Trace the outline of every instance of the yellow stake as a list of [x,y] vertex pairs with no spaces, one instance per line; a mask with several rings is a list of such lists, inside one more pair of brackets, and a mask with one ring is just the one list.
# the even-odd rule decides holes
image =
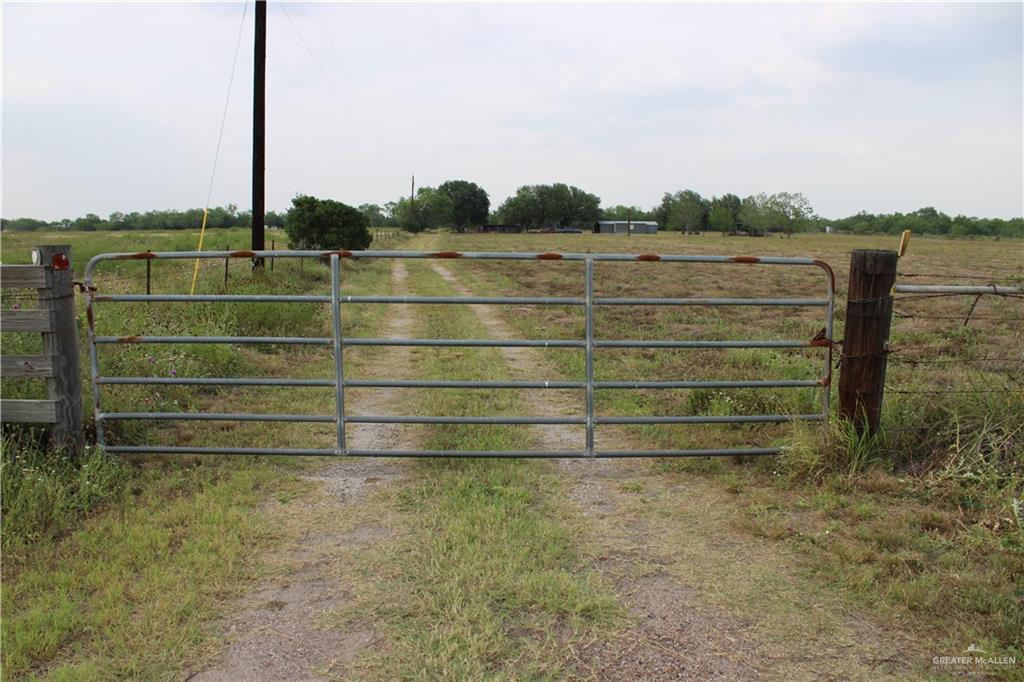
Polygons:
[[901,237],[898,250],[898,256],[901,257],[905,254],[911,235],[911,230],[903,230]]
[[[208,212],[208,208],[204,208],[198,247],[197,250],[202,251],[203,242],[204,238]],[[195,258],[194,269],[190,291],[190,295],[194,295],[194,291],[196,286],[199,264],[199,258]]]

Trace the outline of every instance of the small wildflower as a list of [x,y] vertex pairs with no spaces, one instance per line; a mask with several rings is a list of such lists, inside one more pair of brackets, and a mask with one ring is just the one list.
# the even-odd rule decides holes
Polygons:
[[16,303],[12,306],[11,307],[15,310],[21,310],[21,305],[20,303]]
[[151,355],[150,355],[146,357],[148,358],[147,359],[151,364],[155,362],[155,357]]
[[171,369],[170,374],[172,377],[176,377],[177,375],[176,369]]

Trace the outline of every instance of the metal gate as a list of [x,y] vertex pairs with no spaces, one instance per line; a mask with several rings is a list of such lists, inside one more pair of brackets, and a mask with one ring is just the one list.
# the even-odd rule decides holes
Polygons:
[[[826,263],[812,258],[635,254],[367,251],[232,251],[228,252],[156,252],[100,254],[89,261],[85,275],[89,345],[97,440],[110,453],[151,453],[427,457],[676,457],[779,454],[780,447],[707,449],[599,450],[594,445],[595,430],[602,425],[767,423],[828,419],[831,374],[834,274]],[[343,294],[340,261],[344,259],[443,259],[561,261],[581,262],[585,294],[581,297],[441,296],[356,296]],[[412,339],[345,337],[340,307],[349,304],[491,304],[575,306],[584,309],[585,325],[583,339]],[[94,283],[97,266],[106,261],[158,259],[229,259],[311,258],[330,259],[331,288],[330,295],[214,294],[103,294]],[[578,348],[585,358],[585,381],[491,381],[357,380],[346,378],[343,363],[343,348],[359,346]],[[331,337],[249,336],[114,336],[97,334],[94,307],[125,302],[325,303],[331,306],[333,333]],[[663,298],[595,297],[594,292],[594,264],[598,261],[731,264],[738,266],[789,266],[817,268],[825,275],[822,298]],[[102,345],[129,344],[266,344],[330,346],[333,351],[334,379],[216,377],[145,377],[100,375],[99,352]],[[726,306],[821,307],[823,332],[812,339],[766,340],[744,339],[700,340],[639,340],[598,338],[594,328],[594,311],[598,306]],[[823,350],[822,373],[817,379],[738,381],[705,380],[667,381],[594,381],[594,350],[602,348],[693,349],[810,348]],[[368,388],[573,389],[585,392],[585,413],[572,416],[426,416],[350,415],[345,410],[345,388]],[[164,412],[103,412],[102,387],[115,384],[221,386],[331,387],[335,388],[334,412],[321,415],[262,413]],[[440,424],[579,425],[585,427],[585,446],[577,451],[468,451],[351,449],[346,444],[345,424]],[[822,389],[821,411],[812,414],[595,416],[594,393],[605,389],[789,388],[818,387]],[[106,444],[103,424],[115,420],[190,420],[335,423],[336,443],[334,448],[277,448]]]

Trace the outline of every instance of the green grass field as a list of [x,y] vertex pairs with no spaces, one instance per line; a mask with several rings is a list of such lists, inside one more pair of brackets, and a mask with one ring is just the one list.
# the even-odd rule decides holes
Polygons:
[[[1021,299],[983,298],[965,327],[972,298],[897,301],[903,316],[894,321],[883,432],[874,439],[859,438],[836,425],[654,426],[608,429],[607,439],[640,448],[787,445],[785,456],[750,460],[650,461],[640,471],[667,487],[698,476],[727,500],[719,522],[755,543],[794,557],[799,589],[819,590],[933,644],[939,654],[977,643],[994,655],[1024,655],[1024,533],[1019,505],[1024,487],[1024,368]],[[116,459],[94,449],[75,462],[49,452],[38,430],[5,427],[3,439],[3,679],[172,679],[215,655],[221,645],[216,623],[260,577],[276,570],[269,559],[298,529],[275,524],[260,507],[264,499],[312,496],[314,487],[297,476],[317,463],[283,458],[151,457]],[[398,529],[393,540],[360,556],[361,596],[333,617],[336,626],[370,618],[387,644],[360,657],[352,671],[367,679],[559,678],[575,674],[564,649],[621,627],[628,619],[606,579],[591,567],[595,528],[570,505],[560,473],[543,462],[417,462],[408,480],[368,502],[366,513],[388,514]],[[853,248],[894,248],[891,238],[817,235],[762,239],[701,236],[441,235],[389,238],[373,248],[781,255],[815,256],[833,265],[837,279],[835,339],[841,338],[849,252]],[[814,270],[766,265],[598,264],[596,295],[653,296],[817,297],[823,292],[823,277]],[[327,305],[101,304],[96,321],[103,334],[330,335]],[[102,372],[127,375],[333,377],[330,348],[127,345],[102,348]],[[598,338],[812,338],[824,324],[821,309],[648,309],[625,306],[599,310]],[[598,379],[814,379],[824,370],[821,350],[610,351],[598,357]],[[105,410],[331,413],[333,389],[145,387],[106,387]],[[820,406],[821,391],[811,389],[602,391],[596,404],[600,414],[728,414],[812,412]],[[120,422],[107,431],[110,442],[332,447],[333,424],[179,423]],[[1021,242],[914,239],[899,269],[906,274],[949,273],[1023,281]],[[583,293],[582,267],[571,263],[444,261],[444,265],[477,294],[572,295]],[[196,235],[169,233],[3,234],[4,263],[28,262],[32,245],[71,243],[77,279],[87,258],[102,251],[191,250]],[[404,409],[409,414],[529,414],[530,400],[514,392],[410,391]],[[327,293],[327,268],[280,259],[272,272],[252,274],[243,260],[230,262],[228,293]],[[415,378],[505,378],[514,370],[493,349],[418,352]],[[526,428],[465,426],[417,429],[419,446],[440,449],[519,449],[537,445]],[[497,313],[522,338],[580,338],[583,322],[578,310],[526,306]],[[484,336],[479,321],[465,309],[417,309],[417,336]],[[389,265],[382,261],[346,261],[342,284],[348,293],[388,293]],[[105,293],[145,292],[144,262],[105,265],[96,281]],[[154,292],[188,292],[193,263],[167,261],[153,266]],[[386,321],[382,306],[352,306],[343,313],[347,335],[376,336]],[[681,499],[646,501],[640,481],[621,489],[658,520],[692,513]],[[409,262],[410,292],[437,295],[452,290],[424,261]],[[554,379],[583,377],[581,353],[547,349]],[[201,267],[198,292],[225,292],[222,260]],[[373,375],[372,349],[349,348],[344,359],[351,375]],[[245,230],[215,230],[207,235],[206,249],[245,246]],[[41,397],[41,382],[2,379],[3,397]],[[750,594],[725,583],[713,592],[723,608],[744,609]],[[29,335],[4,335],[4,353],[31,353],[38,342]],[[2,307],[32,307],[31,294],[5,292]],[[583,410],[579,396],[566,398],[568,408]]]

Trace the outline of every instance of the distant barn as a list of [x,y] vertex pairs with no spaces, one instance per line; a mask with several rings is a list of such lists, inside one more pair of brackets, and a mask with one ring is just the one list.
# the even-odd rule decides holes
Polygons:
[[593,232],[603,234],[655,234],[658,230],[658,223],[655,221],[632,221],[619,220],[615,221],[599,221],[594,224]]

